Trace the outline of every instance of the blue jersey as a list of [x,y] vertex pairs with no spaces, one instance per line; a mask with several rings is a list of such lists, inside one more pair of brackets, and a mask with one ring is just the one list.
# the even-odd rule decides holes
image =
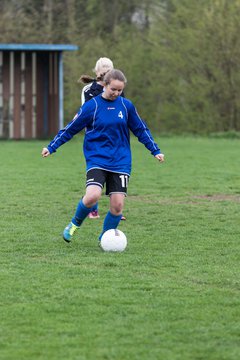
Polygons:
[[99,95],[83,104],[79,111],[68,125],[58,133],[48,146],[49,153],[54,153],[58,147],[70,140],[76,134],[85,128],[86,129],[83,147],[87,171],[93,168],[99,168],[114,172],[120,172],[130,175],[131,169],[130,129],[142,144],[143,143],[152,155],[160,154],[160,151],[144,121],[139,116],[134,106],[131,101],[120,96],[113,101],[107,100]]

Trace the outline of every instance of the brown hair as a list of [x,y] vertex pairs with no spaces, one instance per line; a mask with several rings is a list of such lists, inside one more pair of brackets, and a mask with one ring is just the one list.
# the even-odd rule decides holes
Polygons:
[[104,77],[103,80],[106,85],[108,85],[111,81],[112,80],[118,80],[125,83],[124,84],[128,83],[126,78],[122,71],[121,71],[117,69],[113,69],[108,72],[107,73]]
[[92,82],[95,81],[103,81],[105,76],[110,70],[109,70],[105,72],[100,74],[100,75],[95,78],[92,77],[88,75],[81,75],[81,76],[78,81],[79,82],[84,83],[82,84],[87,84]]
[[78,80],[78,82],[80,82],[84,84],[87,84],[92,82],[96,80],[96,79],[88,75],[81,75],[81,76]]

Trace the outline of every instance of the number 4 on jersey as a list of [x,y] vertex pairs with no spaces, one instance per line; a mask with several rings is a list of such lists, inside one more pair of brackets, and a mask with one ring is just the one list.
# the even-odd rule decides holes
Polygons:
[[119,116],[122,120],[123,119],[123,115],[121,110],[118,114],[118,118]]

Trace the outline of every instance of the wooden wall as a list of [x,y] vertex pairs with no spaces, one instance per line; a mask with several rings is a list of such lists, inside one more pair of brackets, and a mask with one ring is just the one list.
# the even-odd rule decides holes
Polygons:
[[59,127],[59,53],[55,52],[41,51],[37,52],[25,51],[0,51],[0,138],[25,139],[30,139],[48,137],[55,135]]

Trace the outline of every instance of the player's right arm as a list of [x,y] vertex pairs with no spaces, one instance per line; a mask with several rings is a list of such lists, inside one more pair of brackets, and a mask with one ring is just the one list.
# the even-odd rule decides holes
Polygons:
[[54,152],[62,145],[70,140],[76,134],[86,127],[93,121],[96,106],[96,102],[94,101],[89,101],[89,102],[85,104],[80,108],[79,112],[75,115],[73,119],[65,128],[61,129],[51,142],[50,142],[48,146],[43,148],[42,150],[42,154],[43,158],[48,156]]
[[42,157],[46,157],[50,155],[50,153],[48,149],[48,148],[45,147],[43,148],[41,153]]

